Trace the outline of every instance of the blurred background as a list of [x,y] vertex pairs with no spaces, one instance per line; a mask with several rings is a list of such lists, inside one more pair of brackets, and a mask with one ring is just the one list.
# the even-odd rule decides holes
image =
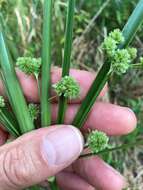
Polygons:
[[[72,59],[72,66],[76,68],[84,69],[96,73],[104,61],[104,57],[98,48],[107,34],[112,30],[116,28],[122,29],[138,0],[77,0],[75,14],[74,33]],[[42,8],[43,0],[0,0],[0,18],[5,29],[7,42],[13,62],[14,64],[18,56],[29,56],[40,57],[42,40]],[[109,82],[109,91],[103,101],[109,101],[113,103],[131,107],[138,117],[138,125],[136,130],[128,136],[115,138],[112,139],[112,144],[118,144],[131,142],[135,140],[137,141],[143,137],[143,70],[132,70],[121,77],[113,76]],[[143,147],[134,146],[134,148],[125,150],[116,151],[103,156],[106,161],[123,173],[128,180],[129,184],[128,190],[143,190]],[[66,8],[66,0],[54,0],[53,21],[53,64],[59,66],[62,64],[62,56],[64,41],[65,20]],[[132,44],[134,46],[138,48],[138,56],[143,56],[143,25],[138,32]]]

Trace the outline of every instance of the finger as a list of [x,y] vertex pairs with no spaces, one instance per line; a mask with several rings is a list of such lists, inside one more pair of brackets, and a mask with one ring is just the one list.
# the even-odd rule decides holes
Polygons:
[[13,142],[4,146],[0,148],[0,161],[1,165],[0,170],[0,185],[1,189],[11,190],[12,189],[22,189],[30,186],[34,184],[37,184],[47,179],[47,177],[54,175],[69,165],[79,156],[83,148],[83,139],[80,132],[75,128],[71,126],[67,126],[61,125],[63,126],[54,126],[49,128],[45,128],[34,131],[28,134],[24,135]]
[[92,157],[85,159],[86,158],[80,159],[73,164],[74,171],[87,181],[88,183],[92,185],[96,188],[100,190],[106,190],[104,189],[115,190],[121,190],[126,187],[126,183],[124,178],[118,172],[108,165],[98,157]]
[[[17,75],[19,79],[21,85],[24,93],[28,101],[37,102],[39,101],[38,94],[38,90],[37,83],[35,79],[32,75],[29,76],[25,74],[19,70],[17,68]],[[80,97],[78,100],[74,100],[74,102],[80,102],[84,98],[92,83],[95,77],[95,74],[90,73],[90,72],[78,70],[71,69],[70,72],[71,76],[72,76],[76,79],[80,86],[81,90]],[[61,76],[61,69],[59,68],[53,68],[51,72],[51,79],[53,84],[54,84],[60,80]],[[4,91],[3,86],[1,81],[0,84],[0,91],[1,95],[4,95]],[[100,94],[103,96],[107,89],[107,85]]]
[[95,188],[87,183],[86,181],[77,175],[73,173],[67,172],[61,172],[57,175],[56,176],[57,182],[59,186],[62,190],[95,190]]
[[[97,104],[96,102],[92,110],[89,115],[87,120],[84,126],[84,130],[86,130],[89,128],[94,130],[95,129],[103,131],[109,135],[122,135],[127,134],[134,130],[137,122],[136,119],[135,114],[128,108],[115,105],[107,103],[103,103],[99,102]],[[71,124],[75,115],[76,114],[79,107],[77,104],[68,106],[65,117],[65,122],[63,123],[70,124]],[[52,108],[52,116],[53,122],[55,122],[57,117],[57,113],[58,107],[55,103]]]

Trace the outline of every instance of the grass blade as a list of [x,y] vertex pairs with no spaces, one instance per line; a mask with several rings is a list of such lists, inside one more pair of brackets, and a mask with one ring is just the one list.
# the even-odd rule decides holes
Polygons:
[[34,126],[31,120],[30,116],[28,112],[27,105],[22,92],[19,82],[16,75],[15,70],[12,64],[10,63],[8,50],[7,50],[5,42],[3,33],[1,29],[0,30],[0,57],[1,67],[2,73],[1,73],[4,84],[9,100],[10,103],[14,112],[20,127],[21,133],[25,133],[34,129]]
[[140,0],[133,12],[129,19],[128,20],[128,21],[124,27],[122,33],[123,31],[123,35],[125,39],[125,41],[121,46],[121,48],[125,47],[131,42],[135,35],[138,29],[143,22],[143,0]]
[[50,80],[51,62],[51,45],[52,21],[52,0],[44,0],[44,12],[43,31],[43,40],[42,59],[42,84],[41,103],[41,120],[42,126],[47,126],[51,124],[51,112],[49,99],[50,97]]
[[21,134],[19,130],[19,126],[16,120],[15,119],[15,118],[11,112],[10,112],[5,108],[1,108],[0,111],[0,122],[9,133],[15,137],[21,136],[19,135]]
[[[104,64],[103,65],[101,69],[98,74],[85,98],[80,107],[72,123],[75,126],[79,128],[81,128],[86,120],[90,111],[102,89],[107,81],[110,75],[110,63],[108,62]],[[119,48],[123,48],[127,46],[131,41],[136,33],[137,30],[143,21],[143,0],[140,0],[137,6],[130,17],[125,26],[122,32],[125,38],[125,42],[122,44],[121,44]]]
[[[62,77],[70,75],[69,74],[70,67],[71,55],[72,46],[73,30],[74,13],[75,5],[75,0],[69,0],[68,2],[67,17],[66,26],[65,39],[64,56],[62,68]],[[62,95],[59,99],[59,105],[58,116],[57,123],[60,124],[64,122],[64,118],[66,110],[67,104],[67,98],[66,98],[63,96]]]

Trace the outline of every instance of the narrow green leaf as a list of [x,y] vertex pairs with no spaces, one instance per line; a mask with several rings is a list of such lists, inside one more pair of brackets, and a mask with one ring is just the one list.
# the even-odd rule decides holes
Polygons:
[[43,38],[42,57],[42,84],[41,103],[41,122],[43,127],[48,126],[51,124],[51,111],[49,99],[50,97],[50,86],[51,88],[50,81],[51,61],[51,46],[52,22],[52,7],[53,3],[52,0],[44,0],[44,12],[43,31]]
[[[67,15],[66,26],[65,39],[64,56],[62,68],[62,77],[70,75],[69,74],[71,58],[72,43],[73,33],[73,28],[74,14],[75,4],[75,0],[69,0],[68,3]],[[59,105],[58,116],[57,123],[60,124],[64,122],[64,118],[66,110],[67,104],[67,98],[66,98],[63,96],[62,95],[59,99]]]
[[[98,96],[103,88],[105,84],[108,80],[110,75],[110,59],[108,62],[104,64],[98,74],[85,98],[80,107],[72,123],[75,126],[79,128],[81,128],[85,122],[88,116],[88,115],[92,108]],[[140,0],[137,6],[128,20],[122,32],[123,32],[123,37],[124,35],[125,39],[124,43],[119,46],[119,48],[125,48],[132,40],[137,30],[143,21],[143,0]]]
[[93,83],[87,95],[81,105],[72,123],[75,126],[79,128],[81,128],[86,120],[88,115],[98,96],[103,88],[109,77],[111,73],[109,72],[110,70],[110,65],[107,61],[102,67]]
[[19,130],[19,126],[16,120],[15,119],[14,115],[10,112],[6,109],[8,108],[1,108],[0,111],[0,123],[3,124],[4,128],[12,135],[15,137],[17,137],[21,135],[20,131]]
[[9,101],[11,105],[16,117],[20,127],[21,133],[25,133],[34,129],[34,126],[31,120],[30,116],[28,112],[27,105],[23,95],[22,90],[21,88],[15,72],[15,70],[13,66],[10,62],[8,50],[7,50],[5,42],[4,37],[2,30],[0,30],[0,54],[1,70],[2,80],[3,80],[7,95],[8,95]]
[[133,12],[128,20],[128,21],[124,27],[122,33],[123,31],[123,35],[125,39],[124,43],[119,47],[122,48],[128,46],[129,43],[131,42],[135,35],[138,29],[143,22],[143,0],[140,0]]

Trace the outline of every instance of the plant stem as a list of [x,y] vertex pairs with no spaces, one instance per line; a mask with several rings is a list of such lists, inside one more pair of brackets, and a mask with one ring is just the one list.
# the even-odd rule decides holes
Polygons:
[[[64,56],[62,68],[62,77],[70,75],[69,74],[71,58],[72,43],[73,33],[73,28],[74,14],[75,4],[75,0],[69,0],[68,2],[67,17],[66,26],[65,39]],[[64,122],[64,118],[66,110],[67,104],[67,98],[66,98],[63,96],[62,95],[59,99],[59,104],[58,117],[57,122],[58,124],[62,124]]]
[[9,55],[9,53],[6,47],[5,41],[4,40],[4,36],[2,30],[2,28],[0,28],[0,54],[1,70],[2,70],[1,74],[4,84],[8,98],[16,117],[20,127],[21,133],[25,133],[30,131],[34,129],[34,126],[30,117],[25,99],[21,88],[18,80],[16,74],[14,67],[10,62]]
[[130,148],[138,145],[143,145],[143,140],[139,140],[141,141],[138,141],[126,144],[121,145],[113,148],[107,149],[104,150],[97,153],[90,153],[81,155],[80,158],[82,158],[92,156],[101,154],[106,153],[112,152],[113,151],[117,151],[117,150]]
[[[110,76],[110,62],[108,61],[107,63],[103,64],[103,65],[97,76],[92,85],[86,96],[79,109],[72,123],[75,126],[79,128],[81,128],[86,120],[88,116],[88,115],[92,108],[97,98],[105,84],[108,80]],[[122,31],[123,35],[125,39],[124,43],[119,46],[120,49],[125,48],[130,43],[134,36],[137,30],[141,24],[143,20],[143,0],[140,0],[137,6],[130,17]]]
[[131,64],[130,67],[132,69],[143,69],[143,64],[139,63],[135,64]]
[[53,0],[44,0],[44,12],[43,31],[43,39],[42,58],[42,84],[41,103],[41,123],[43,127],[49,126],[51,123],[51,112],[50,103],[48,100],[50,97],[50,81],[51,61],[51,52],[52,28],[52,10]]

